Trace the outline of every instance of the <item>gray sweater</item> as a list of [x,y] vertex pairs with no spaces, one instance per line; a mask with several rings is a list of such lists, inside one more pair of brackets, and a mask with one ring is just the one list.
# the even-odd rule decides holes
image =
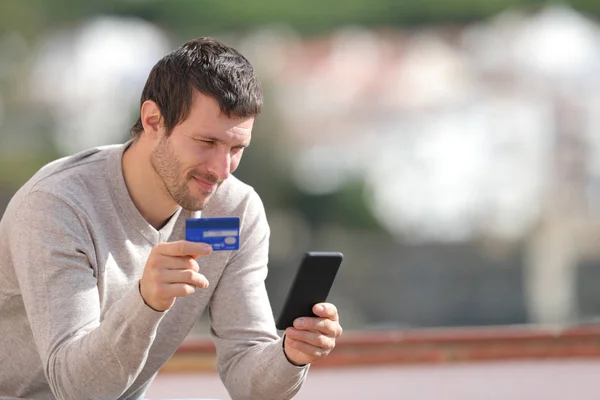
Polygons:
[[130,198],[123,178],[121,160],[125,144],[92,149],[51,163],[43,168],[16,193],[0,222],[0,398],[63,399],[141,399],[158,370],[176,350],[208,305],[212,335],[216,347],[219,374],[233,399],[289,399],[300,389],[309,368],[297,368],[287,361],[274,322],[264,283],[267,272],[269,229],[261,200],[254,190],[232,176],[224,182],[202,212],[205,217],[239,216],[241,220],[240,249],[236,251],[220,251],[196,260],[211,286],[179,299],[168,312],[158,312],[146,306],[139,293],[138,282],[152,247],[162,242],[185,239],[185,218],[200,216],[180,209],[158,232],[140,214]]

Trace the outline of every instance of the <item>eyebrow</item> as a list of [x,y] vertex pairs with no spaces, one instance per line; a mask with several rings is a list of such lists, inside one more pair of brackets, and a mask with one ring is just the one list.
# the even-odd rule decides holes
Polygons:
[[[220,139],[216,137],[209,135],[204,135],[200,134],[199,137],[194,136],[190,135],[189,137],[197,141],[207,140],[212,141],[219,143],[225,143]],[[236,144],[238,145],[232,147],[241,147],[245,148],[249,146],[251,144],[249,143],[243,142],[245,143]]]

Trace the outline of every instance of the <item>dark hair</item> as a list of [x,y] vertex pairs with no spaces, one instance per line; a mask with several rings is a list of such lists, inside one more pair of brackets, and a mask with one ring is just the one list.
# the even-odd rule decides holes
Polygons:
[[[214,98],[219,104],[221,110],[225,115],[243,118],[256,116],[261,112],[263,101],[261,86],[249,61],[234,49],[208,37],[203,37],[188,42],[163,58],[154,66],[150,73],[142,93],[140,105],[149,100],[156,102],[160,110],[168,136],[175,126],[187,118],[191,109],[193,90],[197,90],[203,94]],[[130,131],[133,137],[138,138],[144,128],[140,117]]]

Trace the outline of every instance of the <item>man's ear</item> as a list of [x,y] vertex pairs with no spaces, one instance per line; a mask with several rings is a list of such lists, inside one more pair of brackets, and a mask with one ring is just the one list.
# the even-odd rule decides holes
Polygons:
[[161,137],[164,131],[164,121],[157,103],[151,100],[146,100],[141,107],[141,121],[144,129],[144,133],[155,139]]

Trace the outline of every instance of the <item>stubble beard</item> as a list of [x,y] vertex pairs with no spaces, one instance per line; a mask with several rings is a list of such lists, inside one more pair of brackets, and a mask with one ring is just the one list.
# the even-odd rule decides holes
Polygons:
[[170,197],[185,210],[194,211],[199,211],[203,209],[211,196],[214,193],[210,191],[201,191],[202,198],[195,196],[190,192],[189,183],[195,176],[199,176],[207,181],[220,184],[218,178],[212,175],[203,174],[193,170],[183,176],[180,162],[176,156],[174,151],[168,138],[162,137],[157,147],[152,151],[150,159],[153,168],[161,182],[164,193]]

